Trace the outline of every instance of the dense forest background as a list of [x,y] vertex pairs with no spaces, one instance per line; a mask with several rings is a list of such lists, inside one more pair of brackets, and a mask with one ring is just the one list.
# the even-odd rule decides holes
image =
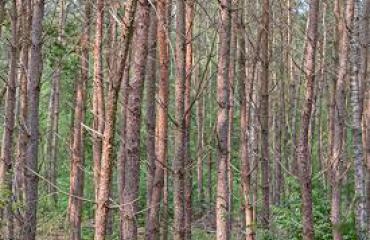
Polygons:
[[0,200],[0,239],[9,240],[59,239],[184,240],[274,239],[335,240],[370,239],[370,88],[368,59],[370,0],[261,0],[255,1],[235,0],[202,1],[186,0],[0,0],[0,113],[1,117]]

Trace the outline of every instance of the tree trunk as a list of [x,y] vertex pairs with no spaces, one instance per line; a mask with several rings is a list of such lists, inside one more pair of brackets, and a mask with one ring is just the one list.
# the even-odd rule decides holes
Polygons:
[[270,179],[269,174],[269,108],[269,34],[270,4],[269,0],[264,0],[262,4],[262,9],[263,13],[262,18],[261,46],[261,66],[262,64],[261,80],[261,146],[262,150],[261,155],[261,165],[263,201],[263,207],[261,211],[262,228],[269,229],[269,208],[270,200],[269,195],[270,191],[269,184]]
[[250,152],[249,143],[250,135],[249,137],[250,119],[250,111],[252,91],[251,87],[252,79],[247,77],[246,66],[246,50],[244,33],[245,29],[244,14],[244,1],[241,1],[240,8],[237,25],[238,29],[238,53],[239,75],[238,75],[240,87],[240,123],[241,137],[240,141],[241,145],[240,147],[241,181],[244,204],[243,206],[244,210],[245,228],[245,240],[254,240],[255,236],[253,222],[253,208],[251,202],[251,181]]
[[229,184],[227,167],[228,147],[229,115],[229,95],[230,90],[229,85],[230,44],[231,26],[231,17],[230,12],[231,4],[231,0],[221,0],[219,3],[219,14],[220,16],[218,30],[219,28],[219,37],[218,62],[217,85],[217,100],[218,104],[217,123],[217,145],[218,149],[217,184],[216,215],[217,240],[227,240],[230,236],[228,232],[229,228],[229,189],[228,184]]
[[233,189],[234,191],[233,182],[232,159],[233,158],[232,153],[232,140],[234,120],[234,80],[236,73],[235,74],[237,57],[236,55],[237,53],[237,26],[236,26],[238,18],[238,4],[239,0],[232,0],[231,7],[231,28],[230,51],[229,74],[229,81],[228,85],[229,89],[229,102],[228,119],[229,117],[228,124],[229,124],[228,129],[228,148],[227,163],[228,185],[229,190],[228,195],[228,200],[229,204],[228,208],[229,216],[228,214],[229,231],[228,229],[229,239],[231,236],[232,227],[233,197]]
[[26,169],[25,173],[26,193],[25,220],[27,224],[25,227],[25,234],[26,240],[35,240],[36,234],[37,218],[36,218],[38,199],[38,176],[36,175],[38,172],[38,157],[39,135],[39,105],[40,85],[43,67],[42,50],[43,19],[44,15],[44,0],[35,0],[33,6],[31,39],[31,46],[29,72],[28,78],[27,91],[28,112],[27,119],[27,126],[29,137],[26,154],[26,161],[25,165]]
[[72,153],[71,159],[70,182],[70,194],[68,206],[69,213],[70,235],[70,240],[81,240],[81,222],[82,208],[83,200],[82,202],[84,183],[84,173],[83,169],[84,165],[84,130],[82,127],[85,117],[86,87],[89,75],[88,68],[89,70],[89,51],[91,19],[91,5],[88,1],[84,1],[84,21],[81,39],[81,68],[80,77],[77,81],[76,86],[74,116],[71,147]]
[[102,149],[102,137],[104,130],[105,103],[104,98],[104,86],[102,66],[102,42],[103,38],[104,18],[104,10],[105,0],[96,0],[96,19],[95,36],[95,40],[93,50],[94,67],[93,80],[93,97],[92,101],[93,111],[93,127],[94,131],[93,138],[93,154],[94,170],[95,192],[95,197],[97,201],[98,193],[101,167]]
[[[370,209],[370,147],[370,87],[369,80],[367,79],[368,57],[368,47],[369,39],[368,41],[369,31],[368,24],[369,24],[370,2],[369,0],[366,0],[363,6],[363,12],[361,20],[361,31],[360,35],[361,47],[361,61],[359,77],[361,82],[364,82],[362,87],[364,92],[363,101],[363,122],[362,124],[364,141],[364,150],[366,170],[367,176],[366,182],[367,202],[367,209]],[[367,221],[368,227],[368,234],[370,234],[370,214],[368,211],[368,217]]]
[[362,104],[361,99],[362,99],[360,86],[364,86],[362,82],[360,85],[360,80],[364,80],[359,77],[359,68],[361,68],[360,39],[360,12],[361,1],[356,0],[354,4],[354,18],[351,42],[351,52],[350,56],[351,64],[351,99],[352,113],[353,129],[354,165],[355,171],[354,175],[355,183],[356,207],[355,215],[356,217],[356,222],[357,238],[360,240],[365,240],[367,237],[367,224],[366,197],[366,191],[364,165],[361,122],[362,122],[361,106]]
[[194,0],[187,0],[185,8],[185,21],[186,27],[185,31],[186,35],[186,55],[185,64],[186,78],[185,82],[184,103],[185,114],[184,117],[185,124],[184,129],[184,142],[185,150],[184,148],[185,168],[185,187],[184,191],[185,197],[185,239],[190,240],[191,238],[192,209],[192,179],[193,163],[191,155],[190,147],[190,143],[191,111],[192,104],[191,103],[191,84],[193,73],[193,36],[194,14]]
[[137,240],[137,217],[139,192],[140,168],[140,126],[142,95],[145,76],[145,67],[147,62],[148,44],[149,14],[149,2],[146,0],[142,0],[138,2],[138,9],[136,17],[135,38],[133,52],[133,66],[132,64],[133,74],[132,81],[130,81],[128,92],[128,103],[126,113],[126,158],[124,178],[123,201],[124,204],[121,210],[122,222],[122,228],[123,240]]
[[11,24],[11,38],[9,44],[10,59],[9,60],[9,72],[6,87],[6,98],[5,105],[4,124],[3,139],[1,148],[0,165],[0,187],[5,193],[6,198],[4,206],[0,206],[0,222],[5,223],[0,230],[1,235],[3,235],[5,239],[14,239],[13,216],[12,201],[12,180],[14,159],[13,158],[13,136],[15,124],[16,89],[17,85],[17,75],[18,53],[18,33],[17,24],[18,20],[17,5],[17,0],[12,0],[10,12]]
[[[169,208],[169,172],[167,167],[165,168],[164,169],[164,173],[163,194],[163,206],[161,214],[161,230],[162,234],[161,239],[164,240],[168,240],[169,230],[169,226],[168,222],[169,214],[168,210]],[[167,40],[171,46],[171,37],[170,37],[172,29],[171,27],[172,25],[172,18],[173,0],[167,0],[168,3],[167,8],[167,16],[166,14],[167,22],[167,32],[168,38]],[[168,64],[170,63],[169,61]]]
[[[130,64],[132,56],[132,49],[130,49],[129,54],[127,58],[123,75],[121,90],[122,96],[121,113],[120,140],[121,143],[119,151],[119,160],[117,164],[117,177],[118,189],[119,199],[120,203],[123,203],[123,194],[125,170],[125,166],[127,154],[125,144],[126,146],[126,123],[127,111],[126,113],[128,102],[128,92],[130,76]],[[123,239],[123,232],[120,226],[120,235]],[[122,222],[122,216],[120,221]]]
[[146,74],[146,103],[147,107],[146,114],[146,122],[147,132],[146,147],[148,163],[147,186],[147,204],[148,208],[147,215],[147,220],[148,222],[152,192],[153,187],[156,164],[155,144],[156,130],[156,111],[155,107],[156,95],[156,73],[157,51],[157,25],[156,6],[156,2],[153,2],[154,6],[150,6],[150,21],[148,41],[148,56]]
[[146,224],[146,240],[155,240],[159,238],[159,215],[160,203],[163,189],[164,179],[164,169],[167,168],[167,153],[168,107],[169,83],[169,58],[167,32],[167,16],[168,0],[157,0],[157,10],[158,24],[157,35],[158,39],[159,69],[160,76],[159,80],[158,97],[157,109],[156,130],[155,147],[157,163],[156,164],[154,177],[153,188],[151,194],[148,220]]
[[[204,95],[202,94],[199,98],[196,103],[196,110],[197,132],[197,148],[196,152],[197,160],[197,186],[198,198],[200,202],[201,206],[201,209],[204,209],[205,200],[204,197],[204,188],[203,190],[204,184],[203,176],[204,172],[203,168],[204,164],[203,161],[205,156],[204,147]],[[196,72],[195,71],[195,76],[197,84],[201,84],[201,80],[198,73]],[[199,66],[197,66],[198,71],[199,73]],[[199,55],[200,57],[200,52]]]
[[185,163],[184,165],[186,146],[184,141],[185,139],[185,114],[184,105],[186,73],[186,43],[185,38],[186,34],[185,23],[185,0],[176,0],[176,34],[175,57],[176,74],[175,93],[175,119],[176,123],[175,136],[175,157],[173,162],[174,200],[174,228],[173,232],[174,240],[183,240],[185,237],[185,201],[184,197],[185,169]]
[[109,198],[110,194],[112,175],[112,162],[113,148],[115,137],[116,114],[117,108],[118,94],[121,88],[121,83],[126,64],[126,61],[131,41],[131,37],[133,29],[133,21],[136,10],[136,5],[137,1],[133,0],[128,2],[127,2],[125,14],[123,20],[123,28],[121,34],[121,39],[122,47],[118,59],[119,60],[117,72],[110,76],[107,100],[107,109],[104,121],[105,123],[102,146],[101,170],[98,188],[97,205],[95,216],[95,233],[94,240],[105,240],[108,213],[110,202]]
[[354,10],[354,0],[349,0],[346,5],[343,17],[340,20],[340,24],[339,28],[340,32],[339,53],[339,58],[335,94],[335,105],[336,109],[334,119],[333,149],[330,157],[332,193],[331,220],[333,229],[333,240],[342,240],[342,234],[339,228],[340,222],[340,184],[342,176],[341,168],[343,157],[343,151],[345,104],[345,83],[347,71],[347,66],[349,47],[350,34],[349,30],[352,26],[352,21]]
[[[18,121],[20,126],[18,130],[17,145],[17,154],[15,166],[15,192],[17,201],[23,206],[25,197],[25,167],[27,146],[29,138],[28,132],[26,128],[27,116],[27,90],[29,59],[30,48],[31,44],[30,40],[31,30],[31,0],[21,0],[21,12],[22,14],[20,19],[21,23],[21,38],[20,61],[19,86],[19,97],[18,101],[19,111]],[[18,219],[21,221],[16,221],[16,231],[21,239],[25,239],[24,233],[23,222],[24,210],[18,209],[19,211]]]
[[312,205],[312,193],[311,170],[311,158],[309,155],[308,136],[310,117],[311,119],[312,104],[314,96],[315,65],[316,48],[318,35],[317,33],[318,29],[319,4],[319,0],[311,0],[309,6],[308,24],[306,36],[304,63],[304,70],[306,81],[306,87],[305,100],[303,104],[303,110],[301,118],[301,129],[299,137],[299,143],[297,151],[297,161],[299,165],[299,172],[301,188],[302,200],[303,235],[303,240],[313,240],[314,236]]

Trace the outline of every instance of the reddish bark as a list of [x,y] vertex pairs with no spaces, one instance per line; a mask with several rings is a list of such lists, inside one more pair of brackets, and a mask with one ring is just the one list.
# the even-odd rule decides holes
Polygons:
[[217,240],[225,240],[229,239],[229,219],[228,215],[229,203],[228,199],[229,197],[229,189],[228,185],[229,183],[227,170],[228,142],[229,116],[228,118],[229,108],[229,78],[230,48],[231,18],[230,14],[231,0],[221,0],[219,3],[219,12],[220,16],[219,25],[219,41],[218,57],[217,92],[218,111],[217,116],[217,144],[218,148],[217,185],[216,214],[216,224],[217,232],[216,234]]
[[96,16],[95,39],[93,51],[94,66],[93,81],[93,123],[93,128],[95,131],[93,135],[93,154],[94,170],[95,192],[95,196],[97,199],[98,194],[100,175],[101,168],[102,148],[102,137],[104,130],[105,103],[104,98],[104,87],[102,67],[102,48],[103,30],[104,26],[103,22],[104,18],[104,10],[105,0],[96,0]]
[[[167,154],[168,108],[169,82],[169,48],[167,34],[167,27],[168,20],[167,16],[168,2],[167,0],[157,0],[157,7],[158,27],[157,32],[158,44],[159,64],[159,70],[160,76],[159,80],[158,97],[157,109],[156,130],[155,146],[157,162],[156,163],[151,201],[150,208],[146,230],[146,239],[151,240],[159,239],[159,215],[160,203],[165,179],[164,178],[164,172],[167,166]],[[166,199],[164,195],[164,200]]]
[[129,84],[128,95],[128,103],[126,113],[126,145],[125,145],[127,157],[126,158],[124,178],[123,200],[124,206],[121,208],[122,240],[137,240],[137,218],[138,205],[140,172],[140,127],[141,111],[142,95],[145,76],[145,67],[147,62],[148,44],[149,12],[149,2],[146,0],[138,0],[138,8],[136,17],[137,21],[135,25],[135,37],[133,52],[133,62],[132,66],[133,72],[133,76]]
[[308,26],[306,36],[304,63],[304,69],[307,87],[306,89],[305,98],[301,119],[301,129],[299,137],[299,143],[297,151],[297,161],[299,165],[299,173],[300,178],[302,199],[303,231],[303,240],[312,240],[314,236],[312,206],[312,194],[311,171],[311,158],[309,155],[308,133],[314,95],[315,65],[315,58],[317,39],[319,8],[319,0],[311,0],[309,5]]
[[97,207],[95,215],[95,233],[94,240],[105,240],[108,215],[110,205],[110,201],[109,199],[111,186],[113,161],[112,157],[113,153],[113,148],[115,137],[116,117],[118,94],[121,88],[121,83],[125,67],[133,29],[133,22],[136,9],[136,5],[137,1],[133,0],[128,2],[123,21],[123,24],[121,40],[123,45],[118,58],[119,62],[118,65],[117,72],[110,77],[107,98],[107,111],[104,119],[105,123],[102,146],[101,171],[100,171],[97,200]]

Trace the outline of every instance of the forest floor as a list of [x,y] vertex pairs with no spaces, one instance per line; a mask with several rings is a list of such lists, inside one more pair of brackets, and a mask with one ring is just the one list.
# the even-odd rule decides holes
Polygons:
[[[201,240],[211,240],[215,239],[216,228],[215,227],[216,225],[214,212],[208,212],[197,219],[194,220],[192,224],[192,239]],[[48,219],[52,221],[45,221],[39,229],[38,233],[39,239],[46,240],[68,240],[68,235],[67,231],[62,224],[58,224],[51,219]],[[83,239],[91,239],[93,231],[94,225],[91,220],[88,220],[83,223],[83,228],[87,234],[83,234]],[[234,220],[233,223],[233,239],[240,239],[240,221]],[[145,240],[145,227],[138,227],[138,240]],[[114,240],[118,239],[118,234],[113,233],[112,237],[110,239]],[[171,236],[171,232],[169,228],[169,233]],[[196,216],[193,217],[196,218]]]

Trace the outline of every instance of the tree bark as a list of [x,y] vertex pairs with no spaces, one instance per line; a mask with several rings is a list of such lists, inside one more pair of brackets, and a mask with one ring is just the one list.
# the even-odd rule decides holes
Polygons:
[[30,62],[28,79],[27,90],[28,113],[27,116],[27,126],[29,137],[26,154],[25,172],[26,194],[25,219],[26,224],[25,229],[25,234],[26,240],[35,240],[36,236],[37,216],[36,217],[38,200],[38,176],[36,175],[38,171],[38,157],[39,135],[39,105],[40,85],[43,67],[42,50],[43,19],[44,15],[44,0],[35,0],[33,6],[31,40]]
[[106,114],[104,119],[105,123],[102,146],[101,169],[99,183],[97,191],[98,192],[97,201],[97,206],[95,216],[95,233],[94,240],[105,240],[108,212],[110,204],[109,198],[110,194],[112,175],[112,162],[113,148],[115,137],[116,114],[117,108],[118,94],[121,88],[121,83],[126,64],[126,61],[130,45],[133,28],[134,17],[136,10],[136,0],[131,1],[127,2],[125,14],[123,20],[123,27],[121,33],[121,39],[122,47],[120,50],[117,72],[110,76],[107,100],[108,104]]
[[168,110],[169,81],[169,60],[167,26],[167,16],[168,0],[157,0],[157,7],[158,27],[157,32],[158,44],[159,64],[159,72],[160,76],[159,80],[158,97],[157,110],[155,148],[157,162],[156,163],[154,178],[151,200],[149,208],[149,214],[146,229],[146,240],[154,240],[159,238],[159,215],[160,203],[163,189],[164,179],[164,169],[167,168],[167,150]]
[[[128,96],[128,92],[130,77],[130,65],[132,54],[132,49],[130,49],[129,55],[126,60],[126,64],[123,76],[123,81],[121,89],[122,95],[121,118],[121,127],[120,134],[121,142],[118,165],[118,172],[117,174],[119,198],[120,203],[123,203],[123,195],[125,171],[125,167],[127,155],[126,150],[126,122],[127,114]],[[120,239],[123,238],[122,221],[123,217],[121,217],[120,232]]]
[[229,216],[228,214],[229,222],[229,231],[228,229],[229,238],[231,237],[232,225],[233,200],[233,193],[234,189],[233,184],[232,157],[233,159],[232,152],[232,140],[234,121],[234,79],[236,75],[237,48],[237,28],[236,23],[237,25],[238,11],[238,4],[239,0],[232,0],[231,5],[231,31],[230,48],[229,77],[229,81],[228,85],[229,89],[229,102],[228,119],[229,117],[228,124],[229,124],[228,129],[228,150],[227,163],[228,185],[229,190],[228,195],[228,200],[229,204],[228,208]]
[[175,93],[175,119],[176,123],[175,136],[175,157],[173,163],[174,209],[174,228],[173,232],[174,240],[183,240],[185,237],[185,198],[184,194],[185,172],[185,159],[186,143],[184,142],[185,138],[185,111],[184,107],[186,72],[186,45],[185,4],[185,0],[176,0],[176,34],[175,57],[176,74]]
[[251,87],[252,79],[247,77],[246,64],[246,50],[244,33],[245,29],[244,14],[244,1],[241,1],[237,25],[238,43],[238,62],[239,68],[238,75],[240,87],[240,136],[241,137],[240,142],[241,143],[240,150],[240,162],[242,191],[244,203],[243,207],[244,211],[245,227],[245,240],[254,240],[255,236],[253,222],[253,207],[251,203],[251,182],[250,151],[249,143],[250,137],[249,133],[250,125],[250,111],[252,91]]
[[[204,170],[203,171],[204,165],[203,160],[205,159],[204,144],[204,114],[205,116],[204,109],[204,95],[200,95],[196,103],[196,108],[197,134],[197,186],[198,198],[200,202],[202,210],[203,209],[204,209],[205,200],[204,195],[204,182],[203,178]],[[197,73],[195,71],[195,77],[199,85],[201,81],[202,81]],[[201,67],[197,66],[196,68],[198,69]]]
[[184,143],[185,147],[184,151],[185,165],[185,187],[184,191],[185,197],[185,239],[190,240],[191,238],[192,209],[192,172],[193,170],[192,165],[192,160],[190,148],[190,143],[191,111],[192,106],[191,101],[191,84],[193,73],[193,36],[194,14],[194,0],[187,0],[185,8],[185,18],[186,30],[185,28],[186,37],[185,41],[186,41],[185,71],[186,77],[185,81],[184,104],[185,113],[184,118],[185,123],[184,130]]
[[146,103],[147,107],[146,114],[146,124],[147,130],[146,147],[148,163],[147,186],[147,204],[148,208],[147,215],[147,222],[149,216],[150,206],[156,166],[155,142],[156,128],[156,111],[155,107],[156,87],[156,74],[157,52],[157,25],[156,6],[156,2],[153,2],[153,4],[150,8],[150,21],[148,41],[148,56],[146,74]]
[[354,13],[353,28],[351,40],[351,51],[350,55],[351,65],[351,98],[353,129],[354,164],[354,169],[355,171],[354,176],[355,184],[356,206],[355,214],[356,218],[356,226],[357,238],[360,240],[365,240],[367,237],[367,221],[368,219],[366,207],[366,192],[364,164],[362,137],[362,113],[361,115],[362,107],[362,90],[360,87],[363,83],[360,84],[361,79],[359,73],[359,69],[361,69],[360,39],[360,12],[361,1],[356,0],[354,4]]
[[[25,193],[25,168],[27,145],[29,137],[26,127],[27,117],[27,86],[28,78],[27,76],[29,68],[29,57],[31,42],[30,38],[31,34],[31,0],[21,0],[21,9],[20,24],[21,22],[20,31],[21,35],[19,40],[21,45],[20,48],[20,70],[18,83],[19,85],[19,99],[18,97],[19,114],[18,119],[19,125],[17,141],[17,153],[15,165],[15,193],[18,203],[24,205]],[[19,211],[18,219],[21,221],[16,221],[16,230],[20,238],[24,240],[24,233],[23,222],[24,210],[18,209]]]
[[122,222],[123,240],[137,240],[137,218],[139,190],[140,170],[140,127],[141,111],[142,95],[145,76],[145,67],[147,62],[148,46],[149,11],[149,2],[146,0],[138,0],[138,9],[136,17],[137,20],[135,30],[133,54],[133,63],[132,67],[133,71],[133,77],[129,84],[128,95],[128,103],[126,113],[126,154],[127,154],[125,166],[123,197],[123,202],[124,204],[121,210]]
[[13,158],[13,139],[15,123],[16,90],[17,84],[17,75],[18,53],[18,32],[17,25],[18,19],[17,4],[17,0],[12,0],[10,12],[11,24],[11,38],[9,44],[9,70],[8,79],[6,85],[6,95],[4,121],[4,131],[3,131],[0,161],[0,189],[5,193],[6,199],[4,206],[0,206],[0,222],[5,223],[0,230],[5,239],[13,239],[14,237],[12,201],[12,180],[14,159]]
[[218,67],[217,80],[217,100],[218,104],[217,123],[217,150],[218,154],[217,179],[216,217],[216,224],[217,232],[216,234],[217,240],[226,240],[230,237],[228,232],[229,228],[229,198],[229,189],[228,185],[229,183],[227,167],[228,145],[229,117],[228,118],[229,108],[229,97],[230,93],[229,82],[230,47],[231,23],[231,17],[230,12],[231,4],[231,0],[221,0],[219,3],[219,14],[220,16],[218,29],[219,29]]
[[[366,181],[367,203],[367,209],[370,209],[370,147],[370,94],[369,81],[367,77],[368,59],[368,47],[369,39],[368,41],[369,31],[369,26],[368,28],[369,21],[370,5],[370,1],[366,0],[363,6],[363,12],[361,20],[361,33],[360,37],[361,45],[361,53],[360,78],[360,82],[363,82],[363,88],[364,92],[363,101],[363,122],[362,124],[364,141],[364,151],[367,180]],[[368,234],[370,234],[370,215],[368,211],[368,217],[367,221],[368,225]]]
[[93,127],[94,131],[93,138],[93,152],[94,172],[95,190],[95,194],[96,200],[99,194],[98,192],[101,168],[102,148],[102,136],[104,132],[104,128],[105,122],[104,123],[105,110],[104,91],[104,87],[102,65],[102,45],[104,25],[103,23],[104,17],[104,10],[105,0],[96,0],[96,19],[95,36],[95,40],[93,50],[94,67],[93,78],[93,97],[92,101],[93,111]]
[[261,222],[263,228],[268,229],[270,216],[269,210],[270,200],[269,196],[270,192],[269,181],[270,181],[269,172],[270,167],[269,166],[269,43],[270,9],[270,4],[269,0],[264,0],[262,4],[262,9],[263,13],[262,18],[261,46],[261,66],[262,64],[261,80],[261,146],[262,150],[261,155],[261,165],[263,202],[263,208],[261,211]]
[[85,117],[86,87],[89,75],[89,47],[90,39],[91,17],[91,5],[88,1],[84,1],[84,20],[81,39],[81,67],[80,76],[76,84],[74,115],[71,146],[72,154],[71,159],[70,182],[70,195],[68,205],[68,213],[70,228],[70,240],[81,240],[81,222],[82,208],[83,200],[82,202],[84,183],[84,130],[82,127]]
[[302,203],[303,233],[303,240],[312,240],[314,237],[312,203],[312,193],[311,170],[311,158],[309,155],[308,136],[310,117],[311,119],[312,104],[314,96],[315,68],[315,61],[317,40],[319,8],[319,0],[311,0],[309,4],[309,9],[308,24],[305,43],[304,70],[306,81],[306,87],[305,100],[303,104],[303,110],[301,118],[301,128],[299,138],[299,143],[297,151],[297,161],[299,165],[299,174],[301,187]]
[[342,234],[339,228],[340,222],[340,184],[342,176],[341,168],[343,157],[344,122],[345,106],[345,83],[347,71],[347,66],[349,47],[350,34],[349,30],[351,29],[354,10],[354,0],[349,0],[346,5],[342,18],[340,18],[339,28],[340,32],[339,52],[339,58],[336,83],[335,96],[335,112],[334,121],[333,146],[332,153],[330,157],[330,167],[331,175],[332,193],[331,220],[334,240],[342,240]]

